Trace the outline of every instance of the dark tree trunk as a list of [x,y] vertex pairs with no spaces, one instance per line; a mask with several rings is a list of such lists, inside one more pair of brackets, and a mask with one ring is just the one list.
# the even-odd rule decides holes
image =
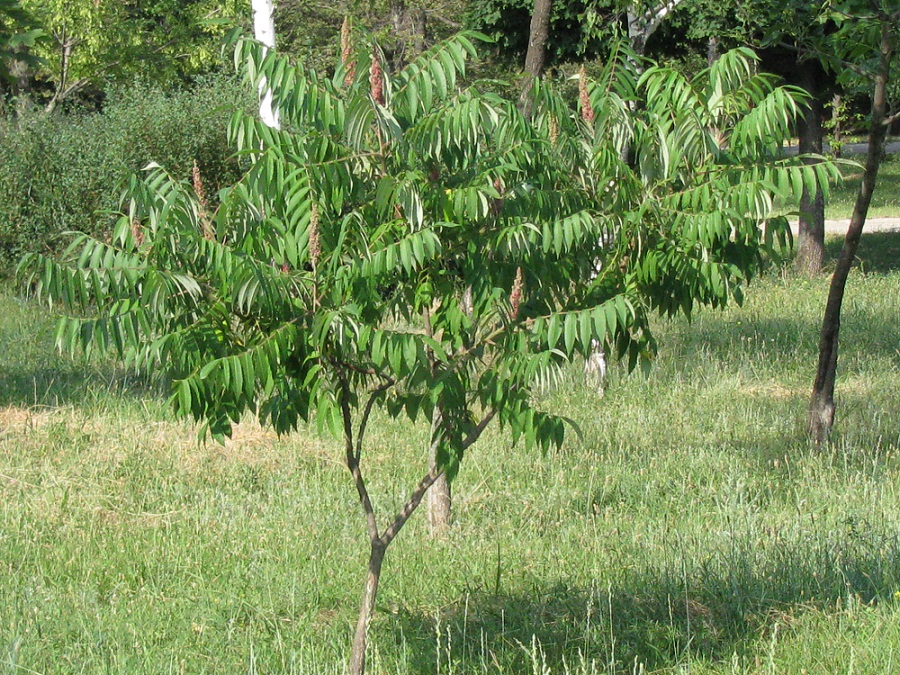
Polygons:
[[389,17],[392,28],[394,42],[392,63],[395,69],[400,69],[417,56],[424,50],[425,46],[427,26],[427,14],[424,9],[411,11],[404,0],[392,0],[389,7]]
[[552,6],[552,0],[535,0],[530,27],[528,48],[526,53],[525,66],[525,79],[519,101],[519,107],[527,118],[531,116],[533,105],[533,99],[531,92],[536,80],[541,76],[546,62],[546,48],[549,32],[549,23]]
[[[797,254],[795,261],[795,270],[811,274],[820,273],[824,264],[825,212],[824,195],[818,184],[813,195],[804,185],[801,198],[798,229]],[[801,71],[801,86],[808,91],[811,96],[809,107],[798,124],[799,150],[801,154],[821,154],[823,147],[824,126],[824,108],[820,83],[822,69],[817,61],[806,61],[798,64]],[[813,158],[806,163],[816,163]]]
[[890,73],[890,62],[894,50],[890,24],[885,20],[882,25],[879,55],[879,64],[872,103],[871,128],[869,134],[865,170],[852,215],[845,241],[832,278],[820,335],[818,368],[810,402],[808,421],[808,430],[811,437],[820,445],[826,441],[833,427],[835,411],[834,397],[841,309],[847,278],[858,247],[879,170],[887,128],[885,124],[886,110],[886,94]]

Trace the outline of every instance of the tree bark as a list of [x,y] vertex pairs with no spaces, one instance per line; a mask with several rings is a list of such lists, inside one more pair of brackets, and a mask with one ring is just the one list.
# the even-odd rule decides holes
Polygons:
[[546,48],[549,32],[549,23],[552,6],[552,0],[535,0],[529,34],[529,40],[524,67],[525,73],[525,79],[519,99],[519,108],[526,117],[531,117],[533,109],[533,101],[532,90],[536,81],[543,72],[546,60]]
[[349,667],[350,675],[364,675],[366,663],[367,642],[368,632],[375,609],[375,604],[382,566],[387,546],[380,538],[371,543],[365,586],[351,649],[351,657]]
[[[813,195],[805,185],[801,196],[795,269],[808,274],[819,274],[824,264],[825,214],[824,196],[821,187],[817,185]],[[821,69],[817,62],[807,61],[800,64],[802,75],[801,86],[811,94],[810,106],[798,124],[799,150],[800,154],[821,154],[823,147],[823,135],[824,106],[821,99],[822,94],[817,71]],[[808,159],[804,162],[810,164],[817,162],[813,159]]]
[[890,74],[890,63],[894,48],[891,27],[886,19],[882,23],[879,53],[879,63],[872,102],[871,127],[869,134],[864,175],[857,197],[846,237],[831,282],[820,335],[818,368],[811,397],[808,418],[808,433],[820,445],[827,441],[833,426],[835,413],[834,394],[837,363],[841,308],[847,279],[857,250],[874,189],[881,161],[886,131],[886,95]]
[[[273,0],[251,0],[254,26],[254,38],[270,49],[275,49],[274,7]],[[279,116],[277,111],[272,108],[272,91],[267,86],[264,79],[260,84],[260,94],[261,98],[259,112],[261,121],[271,128],[280,128]]]
[[629,39],[632,50],[641,57],[645,54],[647,42],[670,13],[685,0],[665,0],[641,13],[639,7],[631,2],[627,7],[626,16]]

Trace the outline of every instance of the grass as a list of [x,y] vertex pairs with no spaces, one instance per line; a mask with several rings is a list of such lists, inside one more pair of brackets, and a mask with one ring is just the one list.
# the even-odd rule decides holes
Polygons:
[[[896,235],[864,235],[860,272],[852,274],[845,306],[834,444],[819,452],[804,441],[803,418],[814,365],[817,329],[828,280],[770,276],[752,285],[744,307],[700,314],[693,323],[659,322],[660,357],[649,379],[613,368],[605,397],[592,395],[575,366],[544,404],[577,420],[583,434],[549,457],[512,447],[496,428],[473,448],[455,485],[457,521],[446,539],[429,540],[423,514],[416,514],[388,553],[373,633],[372,672],[380,674],[797,673],[896,673],[900,640],[900,415],[898,409],[900,282]],[[340,673],[358,603],[366,548],[362,518],[337,444],[306,431],[281,439],[247,421],[226,446],[197,444],[194,428],[172,419],[159,392],[103,361],[73,362],[52,352],[52,317],[20,301],[6,289],[0,300],[0,673]],[[366,459],[379,511],[393,511],[422,469],[425,431],[379,418]]]
[[[868,214],[868,218],[900,217],[900,157],[893,155],[887,155],[880,168],[875,190]],[[862,169],[846,166],[842,169],[846,180],[841,184],[832,187],[830,199],[826,205],[826,219],[850,219],[862,177]],[[866,157],[859,155],[849,155],[847,159],[863,164]]]

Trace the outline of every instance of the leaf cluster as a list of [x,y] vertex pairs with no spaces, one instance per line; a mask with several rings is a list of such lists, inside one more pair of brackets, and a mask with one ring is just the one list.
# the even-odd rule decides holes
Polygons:
[[174,411],[205,422],[207,430],[220,439],[249,410],[284,434],[306,420],[345,439],[350,469],[358,465],[364,429],[373,407],[430,423],[440,469],[454,476],[466,450],[493,418],[517,440],[546,449],[563,442],[564,419],[539,410],[536,395],[567,362],[600,346],[627,358],[630,367],[650,365],[656,346],[647,321],[651,312],[691,314],[699,306],[719,307],[736,298],[759,265],[770,234],[786,235],[785,220],[773,220],[775,200],[833,172],[833,166],[781,159],[777,151],[796,115],[801,95],[757,73],[751,53],[729,53],[694,82],[661,67],[639,74],[633,56],[619,49],[576,107],[550,85],[537,86],[532,119],[479,83],[460,87],[479,34],[462,33],[435,45],[398,72],[391,72],[379,48],[363,34],[329,79],[241,37],[235,40],[235,61],[253,87],[270,86],[283,126],[275,130],[240,112],[231,120],[231,141],[251,166],[238,182],[222,190],[214,211],[199,190],[155,165],[131,184],[112,243],[80,236],[61,262],[36,254],[24,259],[21,272],[39,295],[78,310],[60,324],[61,346],[114,348],[140,368],[161,368],[171,375]]

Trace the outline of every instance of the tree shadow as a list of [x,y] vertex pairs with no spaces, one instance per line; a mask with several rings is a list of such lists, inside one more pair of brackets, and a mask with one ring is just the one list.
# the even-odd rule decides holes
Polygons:
[[17,367],[0,369],[0,407],[60,407],[70,405],[85,405],[102,397],[139,398],[150,396],[162,396],[162,386],[149,375],[139,375],[116,364],[95,365],[73,362],[66,363],[61,357],[57,363],[29,368],[27,364]]
[[[900,270],[900,230],[864,233],[861,238],[854,265],[867,274],[886,274]],[[826,260],[835,260],[839,257],[844,241],[842,236],[826,237],[825,248]]]
[[674,535],[662,560],[625,570],[612,584],[598,578],[590,588],[561,582],[532,584],[530,588],[509,592],[478,589],[434,616],[403,607],[395,617],[376,626],[379,641],[395,641],[406,648],[412,673],[434,673],[437,662],[456,672],[532,672],[536,663],[548,666],[552,672],[579,672],[578,663],[594,664],[598,671],[631,672],[641,665],[648,671],[674,667],[688,658],[722,662],[736,654],[745,656],[776,623],[789,626],[796,615],[813,608],[834,608],[851,599],[873,604],[890,602],[900,576],[900,538],[865,521],[846,519],[838,532],[809,531],[798,535],[770,532],[767,538],[723,532],[724,545],[713,551]]

